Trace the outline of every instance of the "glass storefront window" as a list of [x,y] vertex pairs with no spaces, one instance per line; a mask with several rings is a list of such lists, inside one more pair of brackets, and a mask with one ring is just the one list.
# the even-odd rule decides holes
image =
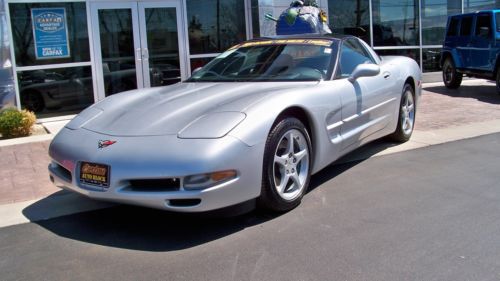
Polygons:
[[459,14],[461,13],[461,0],[422,0],[422,45],[440,45],[443,43],[448,16]]
[[436,48],[430,49],[425,49],[425,47],[422,51],[422,68],[423,72],[430,72],[441,71],[440,63],[441,55],[441,49]]
[[218,53],[246,39],[245,12],[244,1],[238,0],[187,0],[187,20],[189,36],[190,54]]
[[0,110],[4,107],[16,105],[16,99],[15,95],[12,71],[12,65],[10,55],[10,42],[8,33],[6,15],[4,10],[3,1],[0,1]]
[[399,0],[373,0],[372,4],[373,24],[373,36],[374,46],[394,46],[419,45],[419,17],[418,0],[407,0],[403,1]]
[[500,1],[496,0],[464,0],[464,11],[465,13],[483,10],[493,9],[497,8],[496,9],[500,8]]
[[77,113],[94,102],[93,87],[91,71],[91,66],[79,67],[61,68],[45,70],[23,71],[17,72],[21,103],[21,107],[35,112],[38,118],[42,118]]
[[[11,25],[15,52],[16,66],[28,66],[78,62],[90,62],[89,41],[88,36],[86,6],[86,2],[74,2],[70,3],[9,3]],[[67,34],[68,49],[69,57],[51,58],[37,58],[35,47],[35,39],[33,31],[32,14],[33,9],[42,9],[59,8],[61,11],[63,7],[66,12],[62,15],[66,22],[65,27]],[[43,40],[39,37],[38,40]]]
[[252,20],[252,24],[253,38],[257,38],[260,37],[260,33],[259,14],[259,5],[258,0],[251,0],[251,6]]
[[328,16],[331,29],[332,27],[332,32],[338,34],[347,34],[356,36],[362,39],[370,45],[370,30],[369,0],[328,0]]
[[191,67],[191,71],[193,71],[205,65],[211,61],[214,57],[208,57],[206,58],[194,58],[190,60]]
[[375,50],[376,53],[380,56],[405,56],[414,59],[420,66],[420,56],[419,49],[398,49],[394,50],[390,49],[392,50]]

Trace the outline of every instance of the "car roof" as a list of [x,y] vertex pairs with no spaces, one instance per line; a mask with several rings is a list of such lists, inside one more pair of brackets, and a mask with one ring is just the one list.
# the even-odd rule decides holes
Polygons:
[[461,14],[459,14],[451,16],[452,17],[459,17],[475,15],[481,13],[499,13],[500,11],[500,9],[493,9],[491,10],[480,10],[472,12]]
[[351,35],[333,34],[323,34],[325,35],[317,34],[297,34],[295,35],[280,35],[263,37],[255,38],[249,41],[255,40],[258,41],[262,40],[287,39],[325,39],[333,41],[338,41],[343,40],[346,38],[351,38],[355,37]]

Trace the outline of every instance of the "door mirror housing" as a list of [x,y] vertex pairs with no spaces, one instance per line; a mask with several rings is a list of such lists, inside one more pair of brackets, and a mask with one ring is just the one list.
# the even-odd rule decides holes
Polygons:
[[369,77],[378,75],[380,72],[380,67],[375,64],[370,63],[366,64],[360,64],[355,68],[351,74],[348,79],[350,82],[354,82],[356,80],[361,77]]

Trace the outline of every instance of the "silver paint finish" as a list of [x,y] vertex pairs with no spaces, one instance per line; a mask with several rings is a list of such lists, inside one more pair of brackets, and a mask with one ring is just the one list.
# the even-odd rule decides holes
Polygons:
[[[266,139],[278,116],[288,109],[301,110],[307,118],[306,123],[312,143],[310,162],[312,173],[316,173],[343,155],[368,142],[394,132],[398,123],[403,88],[407,81],[415,86],[414,113],[421,94],[421,72],[415,61],[405,57],[384,57],[380,59],[372,53],[381,71],[375,76],[359,77],[351,83],[347,78],[312,82],[217,82],[180,83],[171,86],[131,91],[111,96],[82,112],[56,136],[50,146],[49,153],[54,162],[71,172],[72,179],[69,183],[51,164],[49,171],[56,181],[57,185],[93,198],[185,212],[207,211],[236,204],[259,196],[261,191],[263,156]],[[131,179],[178,178],[182,181],[185,176],[235,169],[239,175],[236,179],[204,190],[194,191],[183,190],[156,192],[131,190],[128,185]],[[111,166],[110,188],[106,190],[84,185],[78,181],[80,161],[104,164]],[[173,199],[202,199],[196,206],[176,207],[168,203]],[[104,149],[97,149],[97,141],[110,139],[118,142]],[[293,198],[295,192],[288,192],[289,198]],[[298,166],[284,166],[296,170]],[[301,183],[299,170],[297,182]]]

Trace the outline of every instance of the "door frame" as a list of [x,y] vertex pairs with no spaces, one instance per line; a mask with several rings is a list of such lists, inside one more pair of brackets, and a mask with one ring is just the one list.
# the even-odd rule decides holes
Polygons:
[[[136,69],[137,88],[140,89],[149,84],[149,63],[143,63],[143,58],[147,56],[147,37],[144,16],[145,8],[152,8],[156,7],[161,8],[176,8],[178,38],[179,60],[181,76],[181,80],[185,80],[189,75],[189,66],[188,61],[189,53],[187,49],[188,44],[187,27],[185,20],[186,14],[185,7],[182,0],[164,0],[162,1],[155,0],[151,1],[123,1],[119,2],[113,1],[93,1],[88,4],[91,25],[89,29],[91,36],[91,47],[93,54],[94,84],[96,102],[105,98],[104,78],[99,25],[98,11],[106,9],[131,9],[134,52],[135,65]],[[143,45],[145,46],[146,50],[144,50]]]
[[147,42],[147,29],[145,19],[145,9],[150,8],[175,8],[176,10],[177,31],[178,43],[179,63],[181,77],[181,81],[187,78],[186,58],[188,57],[186,51],[187,41],[186,43],[187,36],[184,35],[184,22],[182,6],[180,1],[176,0],[165,0],[161,1],[156,1],[138,2],[139,22],[140,37],[142,57],[143,62],[142,63],[143,82],[144,87],[150,87],[149,62],[149,54]]

